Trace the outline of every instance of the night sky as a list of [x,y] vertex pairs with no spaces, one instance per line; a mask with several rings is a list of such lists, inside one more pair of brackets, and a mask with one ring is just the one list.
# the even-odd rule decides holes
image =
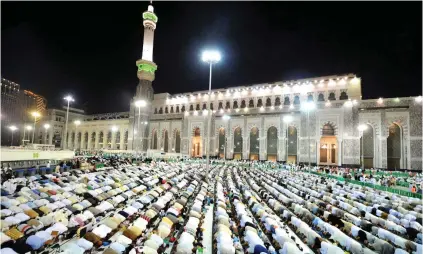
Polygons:
[[[208,66],[200,61],[201,51],[209,46],[218,49],[223,53],[223,60],[215,67],[213,75],[213,88],[219,88],[338,74],[355,73],[362,78],[363,98],[415,96],[422,94],[422,2],[185,2],[152,2],[159,20],[155,34],[154,59],[158,66],[153,86],[156,93],[166,92],[170,94],[208,89]],[[86,110],[90,113],[129,111],[129,103],[138,83],[135,61],[141,57],[143,32],[142,23],[142,14],[147,8],[149,2],[1,2],[1,76],[21,84],[22,89],[29,89],[46,97],[50,108],[61,106],[64,95],[71,93],[76,99],[75,106]]]

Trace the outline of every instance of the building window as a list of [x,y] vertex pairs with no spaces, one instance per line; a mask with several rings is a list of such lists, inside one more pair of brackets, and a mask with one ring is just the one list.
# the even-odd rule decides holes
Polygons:
[[196,106],[196,110],[199,111],[200,109],[200,104],[197,104]]
[[324,96],[321,92],[318,96],[318,101],[323,102],[325,101]]
[[223,103],[221,102],[219,102],[218,109],[223,109]]
[[275,102],[275,106],[280,106],[281,104],[280,97],[276,97]]
[[271,100],[272,99],[268,98],[266,100],[266,107],[270,107],[271,105]]
[[295,105],[299,105],[300,103],[300,99],[298,95],[294,97],[294,103]]
[[313,102],[313,95],[311,94],[309,95],[308,96],[307,101],[309,102]]
[[206,110],[207,109],[206,104],[205,102],[202,107],[202,110]]
[[170,113],[174,113],[174,109],[173,106],[171,106],[170,111]]
[[182,106],[181,111],[181,112],[185,112],[185,106]]
[[168,111],[168,107],[165,107],[165,114],[166,114],[170,113]]
[[343,93],[342,91],[339,99],[342,100],[348,100],[348,96],[346,92],[344,90]]
[[241,108],[245,108],[246,107],[246,103],[245,100],[242,100],[241,103]]
[[213,103],[210,103],[210,109],[213,110],[214,108],[213,107]]
[[239,102],[235,101],[233,103],[233,108],[236,109],[238,108],[238,103]]
[[176,113],[179,113],[179,106],[176,106]]
[[335,93],[331,92],[329,95],[328,100],[332,100],[330,101],[335,100],[336,100]]
[[249,102],[249,107],[252,108],[254,107],[254,101],[251,99]]
[[288,96],[284,98],[284,105],[290,105],[290,99]]
[[158,112],[156,107],[154,110],[154,114],[157,114]]
[[190,105],[190,111],[194,111],[193,105]]
[[159,114],[163,114],[163,110],[160,106],[159,113]]
[[230,102],[226,102],[226,107],[224,108],[229,109],[230,109]]
[[263,106],[262,99],[258,99],[257,103],[257,107],[262,107]]

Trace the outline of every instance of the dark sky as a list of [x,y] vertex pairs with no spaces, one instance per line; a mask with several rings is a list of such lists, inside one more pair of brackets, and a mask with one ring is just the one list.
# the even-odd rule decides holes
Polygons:
[[[337,74],[355,73],[362,78],[363,98],[414,96],[422,93],[422,2],[158,2],[154,2],[155,11],[159,18],[155,35],[154,61],[159,65],[153,85],[156,93],[166,92],[177,93],[208,89],[208,66],[200,61],[201,50],[211,46],[218,49],[223,53],[223,59],[213,71],[213,88],[217,88]],[[22,88],[29,89],[46,97],[50,106],[60,106],[63,102],[62,98],[68,93],[75,95],[77,107],[86,107],[89,113],[97,113],[129,110],[129,101],[133,95],[138,82],[135,61],[141,57],[143,30],[141,13],[147,9],[148,2],[85,2],[1,2],[1,75],[20,84]]]

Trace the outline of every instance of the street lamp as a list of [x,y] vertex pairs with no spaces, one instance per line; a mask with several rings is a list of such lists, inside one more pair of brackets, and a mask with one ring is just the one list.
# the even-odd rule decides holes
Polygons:
[[[221,56],[219,52],[217,51],[204,51],[202,54],[202,61],[208,63],[209,65],[209,85],[208,98],[207,96],[208,102],[208,107],[209,111],[211,111],[210,106],[211,88],[212,76],[212,65],[219,62],[221,60]],[[212,112],[209,112],[207,116],[208,118],[207,131],[206,152],[206,180],[208,183],[208,177],[210,165],[209,159],[210,153],[210,138],[211,118]]]
[[[226,151],[227,141],[226,132],[225,135],[225,140],[224,144],[223,151],[224,160],[226,161]],[[228,115],[223,115],[222,118],[225,122],[226,121],[230,120],[230,116]]]
[[47,144],[47,132],[50,127],[50,125],[48,124],[44,124],[45,134],[45,142],[43,143]]
[[68,124],[69,108],[70,102],[74,102],[73,96],[72,98],[70,95],[67,96],[63,98],[67,101],[67,109],[66,116],[65,131],[65,135],[64,142],[62,142],[63,144],[63,149],[65,149],[67,140],[68,140],[67,130],[68,128]]
[[138,109],[137,129],[140,134],[139,137],[141,137],[141,141],[139,141],[137,142],[137,146],[136,151],[138,155],[139,152],[139,147],[142,146],[143,132],[140,128],[141,109],[141,108],[146,106],[147,104],[148,103],[144,100],[137,100],[136,102],[135,100],[135,105]]
[[311,161],[310,152],[310,145],[311,147],[310,140],[309,123],[309,112],[315,109],[315,103],[313,102],[307,102],[302,105],[302,110],[306,112],[307,114],[306,128],[305,129],[307,130],[308,142],[308,165],[309,171],[311,170],[310,161]]
[[286,165],[288,162],[288,132],[289,122],[290,124],[293,120],[293,117],[291,115],[287,115],[283,117],[283,121],[286,125],[286,141],[285,139],[286,143]]
[[366,129],[367,131],[367,125],[363,124],[362,124],[358,126],[359,133],[361,140],[361,155],[362,167],[363,172],[364,170],[364,151],[363,138],[363,134]]
[[11,142],[11,146],[13,146],[13,137],[14,133],[18,128],[15,126],[13,125],[8,128],[10,129],[12,133]]
[[32,116],[34,117],[34,127],[33,126],[34,130],[32,136],[32,143],[34,143],[34,139],[36,126],[35,125],[36,125],[36,121],[37,117],[41,116],[40,115],[39,113],[35,111],[36,112],[32,112]]

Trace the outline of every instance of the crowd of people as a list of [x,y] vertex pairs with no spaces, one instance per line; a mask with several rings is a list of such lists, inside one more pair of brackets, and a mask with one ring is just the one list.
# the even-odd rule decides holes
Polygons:
[[180,162],[163,162],[155,161],[133,165],[130,158],[96,156],[84,159],[91,163],[103,163],[106,167],[81,169],[76,166],[70,171],[54,171],[48,174],[6,179],[2,185],[1,208],[1,253],[53,252],[66,253],[105,253],[109,254],[128,253],[132,254],[145,253],[208,253],[231,254],[239,253],[272,254],[322,253],[385,254],[422,253],[422,209],[421,200],[350,183],[310,173],[314,171],[345,177],[372,178],[378,172],[364,172],[333,168],[308,168],[297,165],[286,166],[286,170],[263,167],[256,163],[247,165],[237,162],[213,163],[207,176],[203,161]]

